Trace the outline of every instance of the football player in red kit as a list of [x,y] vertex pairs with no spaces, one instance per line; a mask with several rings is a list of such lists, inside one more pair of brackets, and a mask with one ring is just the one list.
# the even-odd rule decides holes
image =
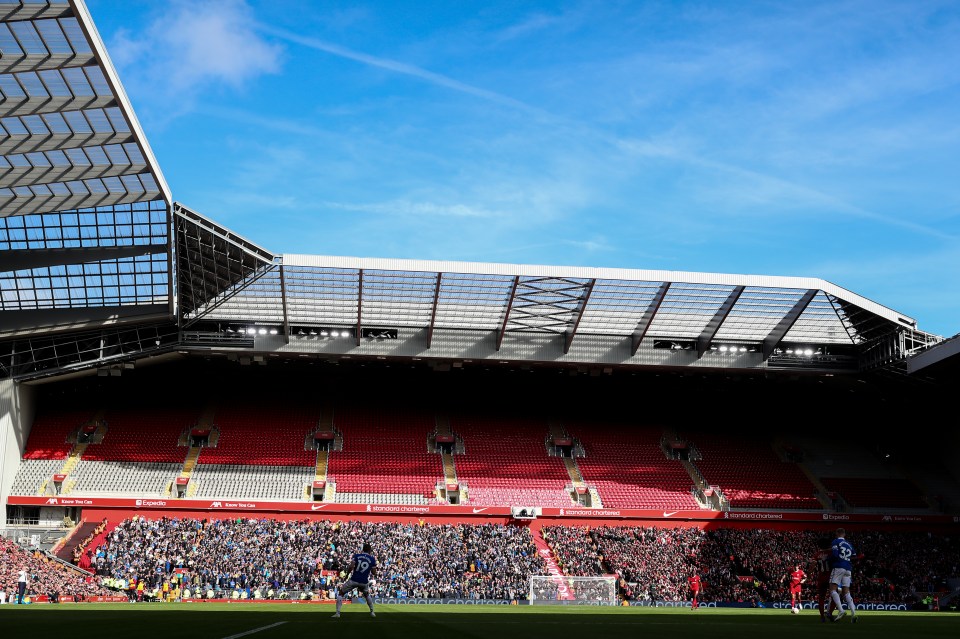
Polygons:
[[[831,619],[835,606],[829,594],[830,589],[829,586],[831,570],[831,558],[830,539],[824,538],[819,541],[817,554],[814,558],[814,563],[817,580],[817,586],[818,608],[820,615],[821,622],[825,622]],[[829,606],[825,610],[825,604],[829,601]]]
[[698,609],[698,597],[702,586],[700,577],[695,571],[692,576],[687,579],[692,593],[692,609]]
[[802,606],[802,595],[801,597],[802,585],[807,581],[807,575],[798,563],[789,574],[784,576],[783,581],[789,581],[788,589],[791,597],[791,610],[794,614],[799,613]]

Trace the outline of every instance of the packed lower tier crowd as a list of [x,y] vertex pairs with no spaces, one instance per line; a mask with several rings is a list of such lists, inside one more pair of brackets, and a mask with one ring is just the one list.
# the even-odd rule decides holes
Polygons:
[[122,581],[128,591],[132,580],[137,586],[143,581],[146,591],[179,591],[215,598],[270,596],[281,598],[305,591],[321,597],[332,597],[335,585],[344,579],[351,558],[365,540],[373,545],[379,563],[372,592],[380,597],[516,599],[524,597],[531,574],[542,574],[545,568],[528,529],[518,526],[450,524],[445,525],[314,521],[159,519],[136,518],[122,522],[94,552],[93,567],[100,576]]
[[[349,576],[346,572],[351,556],[366,541],[372,544],[379,563],[372,591],[376,597],[497,599],[526,599],[531,575],[547,573],[529,529],[521,525],[340,522],[308,520],[280,521],[265,519],[145,519],[141,517],[122,521],[93,552],[93,567],[106,584],[137,599],[146,593],[164,593],[163,597],[238,598],[334,597],[334,587]],[[567,576],[617,575],[620,595],[625,600],[688,601],[688,578],[696,571],[705,583],[702,599],[719,601],[765,601],[789,599],[783,579],[798,564],[809,573],[811,590],[816,578],[813,565],[823,533],[758,529],[730,529],[544,526],[541,532]],[[861,557],[857,562],[853,589],[859,601],[904,602],[916,594],[943,589],[947,578],[960,575],[960,545],[949,537],[913,532],[867,532],[848,535]]]
[[77,602],[91,597],[112,594],[100,584],[99,580],[63,565],[50,559],[38,551],[30,551],[10,540],[0,536],[0,603],[7,602],[12,603],[16,601],[18,583],[21,571],[26,575],[26,596],[46,595],[53,600],[66,595]]
[[[705,585],[704,599],[720,601],[760,601],[789,600],[785,578],[798,564],[808,575],[809,591],[815,587],[818,547],[826,533],[761,529],[721,529],[632,527],[576,527],[546,526],[541,530],[566,574],[583,575],[617,574],[626,599],[677,601],[689,599],[690,593],[687,579],[697,572]],[[860,600],[889,603],[908,601],[918,593],[945,590],[947,578],[960,576],[960,544],[950,537],[916,532],[854,532],[847,535],[860,556],[856,563],[853,588]]]

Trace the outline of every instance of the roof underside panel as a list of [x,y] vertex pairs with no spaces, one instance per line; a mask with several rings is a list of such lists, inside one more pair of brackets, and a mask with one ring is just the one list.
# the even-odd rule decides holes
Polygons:
[[0,217],[33,214],[159,200],[170,203],[165,184],[108,57],[82,3],[75,8],[68,2],[15,2],[0,0],[0,201]]
[[[0,307],[2,311],[163,304],[168,302],[169,273],[167,251],[167,212],[163,202],[155,201],[89,210],[0,218],[0,256],[23,255],[32,251],[35,263],[44,255],[51,255],[47,265],[0,272]],[[131,251],[122,251],[127,256],[110,259],[84,259],[105,253],[105,248],[136,247]],[[73,256],[69,263],[55,263],[66,254]]]
[[[279,266],[251,281],[238,282],[222,304],[206,313],[206,317],[223,321],[281,323],[284,319],[284,290],[288,324],[304,326],[435,329],[562,334],[571,339],[585,335],[633,337],[648,313],[654,315],[645,337],[675,340],[697,340],[736,294],[737,285],[546,276],[469,273],[283,264]],[[893,323],[828,295],[811,289],[753,285],[745,287],[719,325],[714,340],[758,345],[790,327],[783,340],[795,343],[850,344],[865,340],[861,331],[865,326],[876,332],[897,330]],[[658,305],[659,295],[665,287],[667,291]],[[794,322],[789,315],[799,314]]]
[[[817,294],[798,319],[794,325],[786,334],[783,341],[789,343],[801,343],[850,344],[863,341],[853,326],[845,326],[836,308],[828,295],[821,291]],[[890,322],[883,322],[887,326],[890,330]]]
[[648,336],[688,339],[696,339],[702,332],[734,290],[734,286],[675,283],[669,289],[647,332]]
[[616,335],[629,336],[633,334],[644,315],[652,305],[662,282],[635,282],[623,280],[598,280],[594,287],[578,328],[579,334]]
[[802,289],[779,289],[760,287],[746,287],[715,335],[715,340],[755,342],[758,338],[762,338],[769,334],[802,297],[806,291]]
[[435,327],[442,328],[480,330],[492,331],[498,329],[502,324],[513,286],[514,277],[501,275],[488,275],[449,273],[444,272],[442,276],[435,321]]

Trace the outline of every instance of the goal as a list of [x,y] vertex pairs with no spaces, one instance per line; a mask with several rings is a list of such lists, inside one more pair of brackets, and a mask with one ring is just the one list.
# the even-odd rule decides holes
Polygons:
[[577,577],[558,575],[532,575],[530,579],[529,602],[534,605],[590,605],[609,606],[618,604],[617,593],[617,578],[613,576],[587,577]]

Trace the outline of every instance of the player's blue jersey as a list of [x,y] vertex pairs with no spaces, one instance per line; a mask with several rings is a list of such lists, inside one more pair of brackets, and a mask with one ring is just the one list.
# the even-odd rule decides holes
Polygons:
[[833,560],[831,565],[835,568],[840,568],[848,570],[852,570],[852,560],[854,556],[854,548],[848,541],[843,538],[838,538],[833,541],[831,547]]
[[358,553],[353,556],[354,570],[350,578],[354,582],[360,584],[367,584],[369,580],[371,570],[376,566],[376,560],[372,555],[365,553]]

